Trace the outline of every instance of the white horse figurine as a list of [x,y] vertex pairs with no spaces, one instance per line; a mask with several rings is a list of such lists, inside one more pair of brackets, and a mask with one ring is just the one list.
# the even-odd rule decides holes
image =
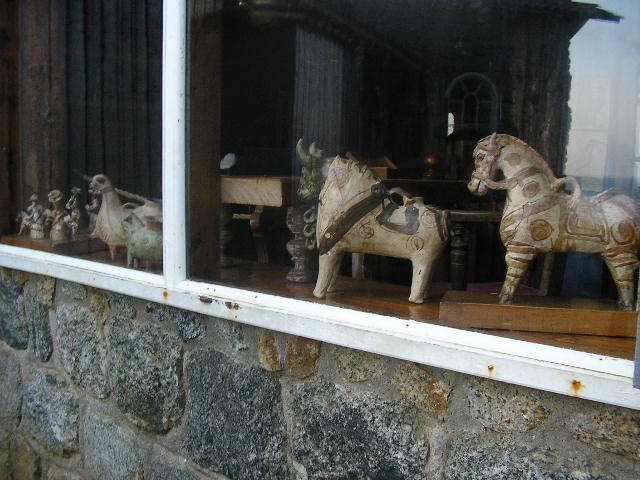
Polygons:
[[[638,204],[626,195],[614,195],[610,190],[593,197],[582,197],[579,185],[573,177],[556,178],[543,157],[527,144],[512,135],[494,134],[479,141],[474,151],[475,168],[468,186],[469,190],[476,195],[485,195],[489,189],[508,190],[500,228],[501,238],[507,251],[506,255],[507,273],[499,298],[500,303],[508,304],[512,302],[515,291],[533,259],[538,253],[555,252],[581,252],[601,255],[612,275],[619,293],[618,306],[625,310],[633,310],[634,287],[634,271],[638,266],[638,222],[640,211]],[[573,184],[573,191],[570,195],[561,190],[565,183]],[[498,182],[493,180],[498,169],[502,171],[505,179]]]
[[409,301],[422,304],[428,287],[433,265],[444,250],[448,237],[446,212],[424,204],[421,197],[413,197],[399,190],[386,191],[380,180],[365,166],[354,160],[344,159],[338,156],[331,163],[327,172],[327,176],[319,197],[316,234],[320,253],[319,264],[319,273],[314,293],[316,297],[323,298],[335,281],[339,271],[341,260],[345,252],[370,253],[412,260],[413,269],[412,283]]

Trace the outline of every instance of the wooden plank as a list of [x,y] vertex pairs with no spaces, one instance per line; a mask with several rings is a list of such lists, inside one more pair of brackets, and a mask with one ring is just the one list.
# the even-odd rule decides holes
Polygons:
[[531,296],[516,297],[513,305],[499,305],[497,295],[464,291],[450,291],[445,294],[440,305],[439,321],[444,325],[463,328],[475,328],[555,333],[576,334],[621,337],[636,337],[636,313],[616,310],[615,302],[608,300],[601,300]]
[[48,2],[37,0],[24,0],[19,3],[20,52],[19,57],[19,119],[21,178],[21,204],[25,204],[31,194],[38,193],[41,201],[45,200],[47,192],[51,189],[50,178],[50,156],[51,152],[49,116],[51,111],[49,83],[50,71],[50,14]]
[[188,63],[189,77],[188,92],[188,179],[188,252],[189,275],[204,278],[213,278],[220,261],[220,186],[219,163],[221,157],[221,115],[222,53],[222,23],[221,14],[214,3],[204,0],[190,0],[188,4],[189,11],[188,40],[189,48]]
[[292,195],[294,184],[294,180],[290,177],[242,176],[221,176],[221,193],[222,203],[249,205],[258,205],[276,207],[280,207],[289,205],[293,202]]
[[72,255],[79,255],[97,252],[105,251],[106,246],[100,239],[92,237],[87,233],[81,233],[74,239],[70,239],[62,241],[53,241],[49,239],[33,239],[27,235],[5,235],[0,238],[0,243],[54,253]]
[[81,185],[82,180],[78,178],[70,178],[70,173],[68,165],[67,140],[68,119],[67,57],[67,0],[50,0],[50,59],[50,110],[48,120],[49,124],[50,166],[51,175],[49,188],[62,190],[65,199],[69,194],[69,182],[73,180],[75,185]]
[[163,0],[151,0],[147,9],[147,19],[149,44],[148,45],[148,81],[149,85],[147,110],[149,126],[149,151],[150,169],[147,173],[150,179],[150,188],[149,195],[153,198],[162,198],[162,46],[163,24]]
[[17,171],[9,166],[17,166],[18,145],[17,140],[17,94],[18,88],[17,75],[18,61],[17,30],[18,4],[16,0],[0,2],[0,56],[0,173],[0,226],[0,232],[6,233],[15,229],[15,215],[18,208],[17,189]]
[[[67,81],[69,91],[74,93],[68,97],[68,129],[67,133],[68,145],[72,146],[68,151],[70,168],[91,175],[99,173],[91,170],[87,164],[86,107],[86,66],[84,24],[84,0],[75,0],[68,3],[68,31],[67,35],[68,41],[68,65],[67,69],[68,75]],[[73,185],[80,178],[71,178]]]

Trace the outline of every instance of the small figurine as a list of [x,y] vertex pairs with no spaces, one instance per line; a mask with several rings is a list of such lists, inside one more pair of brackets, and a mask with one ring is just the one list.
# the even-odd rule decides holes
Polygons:
[[[634,309],[634,272],[638,266],[639,226],[636,220],[640,217],[640,208],[630,197],[607,190],[594,197],[582,197],[578,182],[572,177],[556,178],[543,157],[523,141],[510,135],[496,133],[479,141],[473,153],[475,168],[468,186],[469,190],[476,195],[484,195],[491,189],[508,190],[500,228],[501,239],[506,248],[507,273],[499,298],[500,303],[507,304],[512,303],[515,292],[530,264],[537,254],[549,252],[581,252],[601,255],[612,275],[619,293],[618,306],[626,311]],[[498,169],[503,172],[504,180],[498,182],[493,179]],[[573,185],[573,192],[569,194],[562,191],[565,184]]]
[[89,219],[89,225],[88,227],[91,237],[97,237],[95,230],[97,215],[101,205],[100,198],[96,192],[90,187],[88,189],[89,199],[90,199],[89,203],[85,205],[85,211],[87,212]]
[[71,190],[71,195],[66,204],[65,207],[68,213],[65,216],[63,220],[65,224],[71,232],[71,237],[76,238],[79,227],[80,217],[81,216],[79,207],[78,206],[78,197],[82,189],[74,186]]
[[[99,174],[91,178],[85,176],[90,182],[89,188],[94,194],[102,196],[100,208],[96,218],[94,234],[108,246],[111,258],[114,259],[117,248],[127,244],[127,239],[122,224],[123,219],[132,211],[142,221],[148,221],[162,222],[162,209],[160,204],[147,199],[141,196],[129,193],[115,188],[107,176]],[[143,204],[131,209],[125,209],[119,200],[121,195]]]
[[303,140],[299,139],[296,146],[296,151],[299,161],[302,166],[299,187],[297,191],[298,198],[302,201],[315,201],[318,197],[322,188],[324,178],[322,170],[326,163],[330,163],[331,159],[324,159],[322,156],[322,150],[316,147],[315,142],[311,144],[307,152],[304,151],[303,144]]
[[22,211],[18,216],[16,220],[20,225],[18,235],[21,235],[25,233],[30,232],[32,221],[33,221],[34,211],[38,209],[42,212],[42,207],[38,203],[38,195],[34,193],[30,197],[30,203],[27,208],[26,211]]
[[323,298],[334,282],[339,272],[342,257],[345,252],[370,253],[412,260],[413,274],[409,302],[422,303],[428,287],[434,263],[443,252],[448,241],[447,212],[424,204],[421,197],[413,197],[398,188],[388,191],[368,167],[356,161],[336,157],[329,167],[326,180],[320,194],[317,218],[317,237],[320,256],[317,282],[313,293],[316,297]]
[[48,193],[48,200],[51,204],[51,208],[45,210],[45,230],[49,230],[49,236],[52,241],[60,241],[66,239],[68,230],[64,220],[64,211],[61,206],[63,196],[59,190],[55,189]]
[[148,222],[146,225],[131,209],[122,221],[122,225],[126,239],[127,255],[127,267],[139,268],[139,260],[162,260],[163,249],[162,232],[162,223],[154,222]]

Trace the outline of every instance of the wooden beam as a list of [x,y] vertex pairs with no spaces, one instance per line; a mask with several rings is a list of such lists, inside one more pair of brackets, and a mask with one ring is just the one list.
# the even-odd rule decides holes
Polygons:
[[0,233],[7,233],[12,231],[16,228],[14,217],[18,209],[18,188],[16,171],[18,150],[17,91],[18,45],[17,47],[18,0],[7,0],[0,3],[0,38],[4,39],[0,43]]
[[188,42],[189,46],[188,75],[188,178],[188,262],[190,275],[202,278],[212,278],[220,261],[220,186],[219,163],[221,158],[220,143],[221,120],[222,32],[221,12],[217,11],[216,2],[201,0],[190,0],[189,5],[189,27]]

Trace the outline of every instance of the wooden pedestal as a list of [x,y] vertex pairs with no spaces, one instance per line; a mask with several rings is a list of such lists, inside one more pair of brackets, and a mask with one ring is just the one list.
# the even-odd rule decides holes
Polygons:
[[69,239],[62,241],[54,241],[47,239],[36,240],[27,235],[5,235],[0,238],[0,243],[54,253],[69,255],[79,255],[102,251],[106,250],[106,246],[101,240],[97,238],[90,237],[89,233],[79,233],[75,239]]
[[636,313],[617,310],[614,300],[601,300],[536,296],[518,296],[512,305],[498,305],[498,295],[463,291],[448,291],[440,303],[439,318],[441,324],[454,327],[551,333],[574,334],[633,338],[636,334]]

